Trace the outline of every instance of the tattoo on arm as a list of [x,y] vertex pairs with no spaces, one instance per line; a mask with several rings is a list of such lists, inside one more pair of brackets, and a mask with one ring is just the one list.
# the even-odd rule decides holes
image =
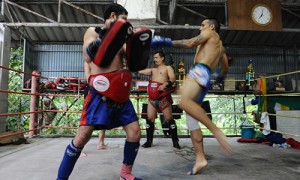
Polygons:
[[185,48],[186,47],[186,43],[184,42],[187,40],[175,40],[174,42],[173,40],[173,45],[174,47]]
[[173,41],[173,45],[174,47],[185,48],[190,48],[195,47],[201,44],[202,42],[203,44],[203,37],[201,34],[197,36],[190,39],[177,40]]

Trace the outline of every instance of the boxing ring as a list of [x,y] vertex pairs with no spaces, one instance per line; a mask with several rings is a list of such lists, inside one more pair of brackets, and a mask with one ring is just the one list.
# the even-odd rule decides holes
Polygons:
[[[79,125],[66,123],[58,126],[55,122],[67,120],[62,117],[71,116],[79,121],[83,99],[83,91],[78,88],[76,92],[72,90],[65,92],[52,89],[43,92],[35,83],[42,79],[56,79],[52,77],[44,77],[35,71],[31,73],[24,72],[1,66],[2,69],[32,76],[31,88],[22,91],[0,90],[0,94],[5,93],[30,98],[30,107],[27,107],[28,111],[10,112],[0,114],[0,117],[19,117],[26,116],[30,126],[21,130],[0,135],[0,139],[22,136],[26,138],[25,144],[21,143],[17,146],[9,144],[0,148],[0,168],[1,178],[8,179],[55,179],[59,163],[66,144],[69,144]],[[232,104],[233,112],[214,112],[213,108],[208,114],[212,116],[213,121],[223,130],[234,129],[239,133],[232,136],[228,135],[229,142],[234,150],[230,156],[223,154],[216,140],[208,135],[204,137],[205,154],[210,166],[199,175],[190,177],[188,179],[202,179],[206,180],[223,178],[228,179],[262,179],[266,177],[276,179],[286,178],[296,180],[299,176],[300,155],[298,150],[291,148],[286,149],[280,148],[272,148],[263,144],[241,143],[237,141],[240,135],[240,124],[236,121],[237,127],[223,127],[214,120],[225,115],[229,120],[238,119],[241,115],[245,118],[254,118],[253,112],[244,107],[235,107],[235,99],[244,99],[249,104],[254,95],[248,93],[240,92],[236,95],[229,94],[220,96],[218,92],[212,91],[204,100],[221,99],[229,99],[228,104]],[[187,179],[185,172],[193,165],[195,158],[193,146],[190,139],[181,134],[180,138],[181,149],[173,149],[170,139],[160,137],[164,128],[156,121],[155,145],[150,148],[140,148],[133,172],[144,179]],[[99,151],[95,150],[98,140],[94,135],[84,149],[88,156],[79,158],[78,162],[70,178],[74,180],[89,179],[117,179],[119,170],[120,158],[123,148],[124,135],[114,136],[108,134],[105,140],[111,148],[107,151]],[[147,102],[148,96],[144,93],[133,92],[130,97],[135,105],[138,116],[147,115],[142,110],[143,103]],[[45,97],[50,99],[57,98],[71,98],[72,103],[61,105],[56,104],[56,109],[46,109],[41,106]],[[299,97],[299,92],[282,92],[275,94],[258,94],[262,108],[265,99],[274,96],[284,96]],[[184,132],[189,135],[184,121],[186,113],[172,113],[182,118],[176,120],[178,127],[178,132]],[[296,138],[300,136],[294,133],[275,130],[256,125],[255,129],[266,130]],[[57,113],[53,121],[45,124],[43,116],[47,113]],[[280,116],[299,120],[299,116],[283,115],[268,113],[269,116],[279,117]],[[175,93],[172,98],[176,104],[181,97]],[[140,119],[141,130],[145,130],[144,120]],[[122,133],[122,128],[115,128],[112,132]],[[49,131],[55,131],[57,135],[46,134]],[[68,132],[71,136],[63,135],[63,132]],[[93,173],[82,173],[82,171],[88,171]],[[76,103],[80,108],[74,108]],[[202,127],[204,132],[209,130]],[[101,166],[104,162],[107,166]],[[52,138],[54,137],[65,137],[63,138]],[[141,142],[145,141],[143,136]]]
[[[85,80],[81,78],[76,78],[78,87],[72,90],[67,91],[62,91],[55,89],[40,89],[39,86],[41,79],[51,81],[51,82],[59,77],[44,77],[37,71],[33,71],[32,73],[24,72],[6,67],[0,66],[3,70],[12,71],[25,75],[31,75],[31,89],[27,89],[20,92],[5,90],[0,90],[1,93],[14,94],[22,96],[30,96],[30,108],[28,112],[9,112],[0,114],[0,117],[17,116],[30,116],[30,121],[28,129],[24,128],[24,130],[0,136],[2,138],[23,134],[30,138],[36,135],[42,136],[47,134],[47,129],[60,129],[60,131],[69,130],[71,134],[67,135],[74,135],[78,126],[77,124],[58,125],[60,121],[62,121],[63,117],[68,115],[73,114],[72,119],[77,119],[79,123],[81,111],[80,107],[83,100],[83,89],[80,85],[79,81]],[[253,116],[261,113],[267,110],[267,98],[277,96],[289,96],[298,97],[300,93],[298,92],[288,92],[280,91],[270,94],[267,93],[266,86],[266,80],[270,78],[279,77],[299,73],[300,71],[292,72],[254,79],[257,81],[261,80],[264,82],[263,87],[259,87],[257,92],[253,91],[254,95],[259,97],[259,104],[260,112],[248,111],[246,106],[249,106],[249,102],[253,97],[249,91],[234,91],[227,95],[224,92],[220,91],[213,91],[205,97],[205,101],[222,99],[224,98],[228,100],[228,104],[232,100],[233,112],[207,112],[207,115],[211,117],[218,127],[223,130],[234,130],[235,133],[226,135],[233,136],[240,136],[241,123],[246,119],[252,118],[251,122],[255,122],[254,118],[261,118]],[[140,119],[140,124],[143,131],[145,130],[145,121],[142,119],[143,115],[145,119],[146,113],[143,104],[147,103],[148,96],[145,89],[141,91],[133,90],[130,98],[135,106],[136,112]],[[73,98],[73,102],[69,105],[65,104],[59,108],[49,109],[43,107],[43,99],[46,97],[53,102],[53,98]],[[179,113],[173,112],[173,116],[177,116],[176,120],[180,137],[185,137],[189,136],[189,132],[185,124],[185,112],[181,112]],[[290,137],[299,138],[300,135],[289,132],[284,132],[262,126],[257,122],[259,124],[255,124],[255,129],[279,133]],[[226,122],[222,122],[223,126],[217,121],[224,116],[229,120],[235,120],[234,126],[227,127],[225,126]],[[274,113],[267,113],[268,116],[292,118],[300,120],[300,116],[282,115]],[[47,113],[55,113],[55,119],[49,120],[52,122],[43,122]],[[156,135],[162,135],[162,131],[167,129],[163,128],[160,124],[156,122]],[[235,99],[243,99],[243,108],[236,108]],[[179,95],[173,94],[174,104],[177,104],[180,97]],[[207,129],[201,125],[204,135],[211,135]],[[122,135],[122,128],[116,128],[112,131],[118,131]],[[72,109],[72,106],[79,103],[79,109]],[[62,78],[67,82],[75,79],[71,77],[69,78]],[[226,80],[235,82],[244,80]],[[55,132],[59,135],[64,135],[59,133],[59,131]],[[221,92],[225,94],[225,95],[220,95]],[[141,80],[133,80],[135,82]],[[162,115],[162,113],[158,113],[158,115]],[[182,82],[178,82],[179,85]],[[39,98],[41,102],[39,104]],[[246,100],[247,105],[245,103]]]

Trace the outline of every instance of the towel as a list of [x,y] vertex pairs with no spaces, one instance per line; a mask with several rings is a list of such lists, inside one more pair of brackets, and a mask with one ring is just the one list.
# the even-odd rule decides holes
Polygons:
[[265,129],[261,132],[265,135],[268,135],[270,132],[270,123],[269,119],[268,114],[267,112],[262,112],[262,114],[260,122],[261,123],[265,126],[263,126],[264,128]]

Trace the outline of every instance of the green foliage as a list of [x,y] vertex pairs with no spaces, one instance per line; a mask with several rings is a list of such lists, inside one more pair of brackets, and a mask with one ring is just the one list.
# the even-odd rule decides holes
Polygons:
[[[251,121],[253,121],[252,114],[244,114],[243,97],[245,95],[208,95],[204,100],[209,100],[212,114],[212,120],[219,128],[223,128],[223,132],[228,135],[240,135],[240,126],[246,118]],[[77,113],[82,110],[83,104],[83,96],[77,97],[51,97],[58,110],[68,110],[76,113],[68,113],[58,112],[50,125],[54,126],[71,127],[78,127],[81,113]],[[30,95],[8,94],[8,113],[21,112],[30,112]],[[7,116],[7,123],[10,130],[27,130],[29,126],[29,114],[25,115],[11,116]],[[23,51],[21,48],[11,49],[10,63],[9,67],[16,70],[22,71],[23,60]],[[9,90],[19,92],[22,90],[22,78],[23,74],[9,70]],[[145,130],[145,120],[141,119],[142,105],[148,103],[148,98],[130,98],[138,114],[140,127]],[[68,128],[50,128],[48,129],[43,129],[42,134],[75,134],[77,130]],[[186,118],[185,113],[180,120],[176,120],[179,135],[187,135],[189,132],[186,126]],[[249,102],[253,99],[252,95],[248,95],[245,99],[246,108],[246,112],[251,112],[256,110],[257,106],[252,106]],[[123,128],[118,128],[117,130],[107,131],[107,135],[125,135]],[[207,128],[200,124],[204,135],[211,135],[210,131],[206,129]],[[161,124],[158,116],[157,120],[155,122],[155,126],[159,129],[161,129]],[[43,126],[43,114],[39,114],[39,124]],[[155,134],[163,135],[163,130],[156,130]],[[175,95],[174,104],[178,104],[178,99]],[[145,135],[147,133],[143,130],[141,134]],[[42,103],[40,102],[39,108],[42,108]],[[99,134],[95,130],[94,135]],[[73,96],[75,94],[71,93],[69,94]],[[42,96],[39,100],[42,101]],[[140,96],[146,96],[146,94]]]
[[[30,97],[27,95],[13,94],[9,93],[11,94],[8,94],[8,113],[25,112],[29,112],[30,102]],[[25,114],[27,115],[9,116],[8,116],[6,120],[7,122],[8,128],[13,131],[21,131],[29,128],[29,114]],[[9,67],[15,70],[22,71],[23,67],[22,68],[23,62],[23,50],[20,48],[12,48],[11,50]],[[21,92],[22,88],[22,74],[14,71],[9,71],[9,81],[8,87],[9,91]]]

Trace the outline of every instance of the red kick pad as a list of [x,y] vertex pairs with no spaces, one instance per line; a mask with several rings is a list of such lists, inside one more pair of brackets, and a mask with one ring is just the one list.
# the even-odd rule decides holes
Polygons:
[[120,19],[115,22],[105,35],[98,50],[94,59],[94,63],[99,66],[102,67],[108,67],[112,62],[115,56],[123,45],[131,35],[133,30],[133,28],[131,24],[127,21],[123,20]]
[[123,103],[127,101],[129,99],[131,86],[132,76],[130,71],[126,70],[120,70],[118,71],[117,71],[105,73],[93,75],[90,76],[88,82],[89,80],[89,85],[93,87],[97,92],[116,102],[117,103]]
[[148,64],[148,62],[150,51],[150,46],[152,37],[152,33],[150,29],[145,27],[140,27],[133,30],[133,34],[132,35],[126,43],[126,58],[128,65],[130,71],[135,72],[146,68]]

